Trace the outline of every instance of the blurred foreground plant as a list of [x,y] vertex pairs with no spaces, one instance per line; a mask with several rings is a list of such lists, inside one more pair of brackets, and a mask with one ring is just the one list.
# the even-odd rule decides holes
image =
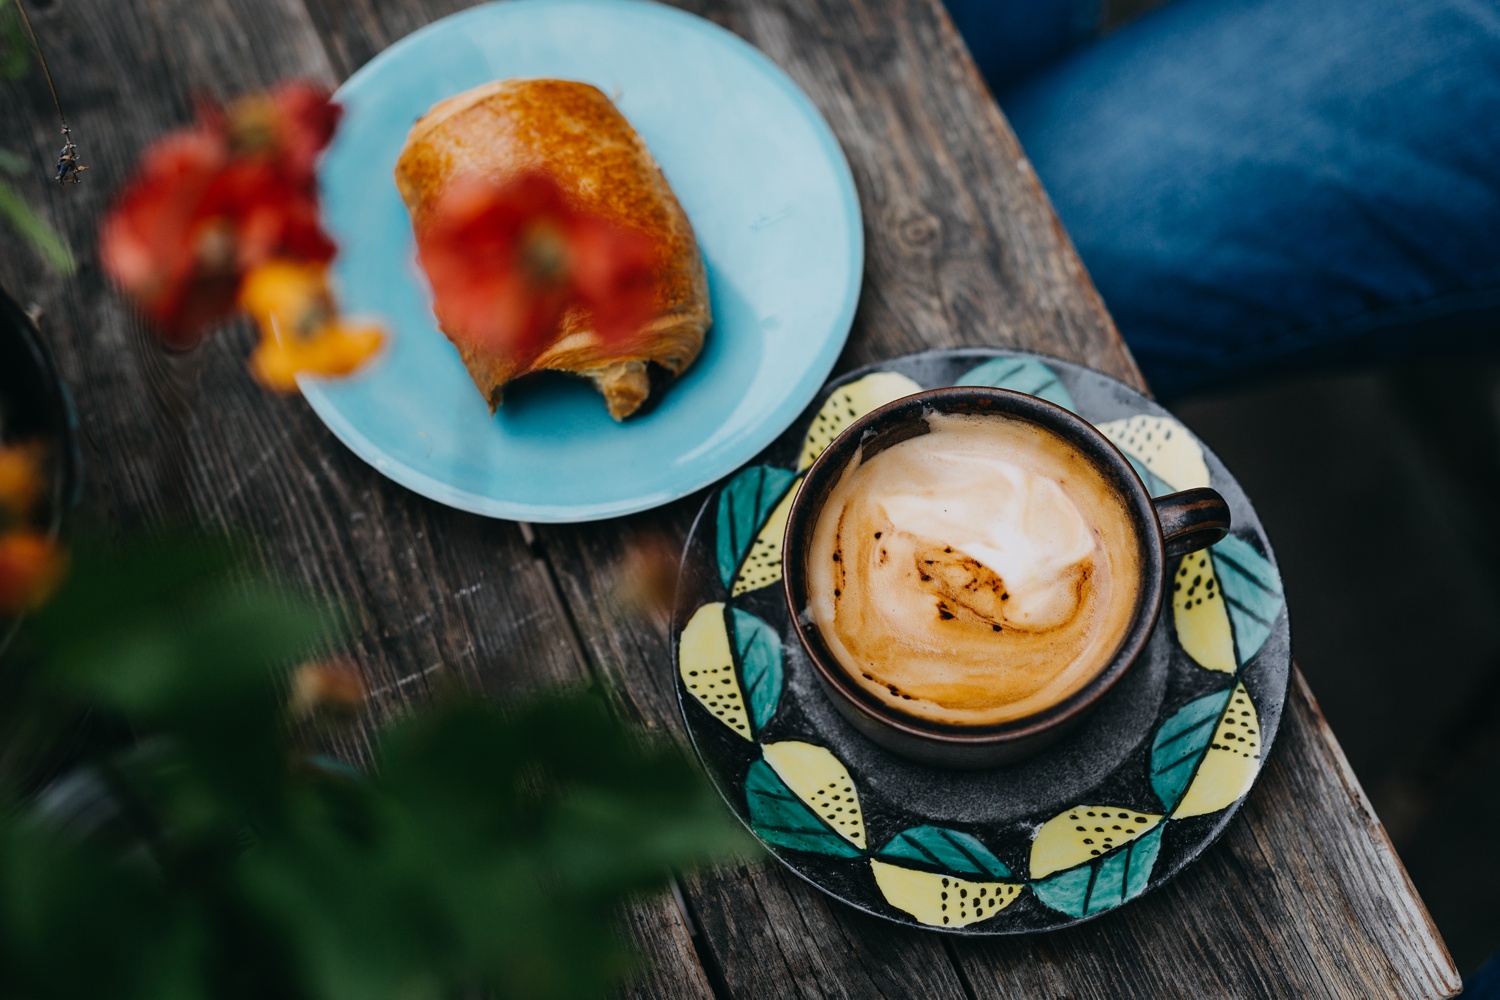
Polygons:
[[270,389],[292,391],[297,374],[346,375],[377,353],[385,337],[376,326],[352,323],[339,314],[326,271],[338,248],[322,227],[316,161],[335,133],[341,112],[324,87],[294,80],[268,93],[243,97],[224,106],[202,102],[196,123],[164,136],[149,146],[100,226],[100,262],[117,285],[152,322],[164,343],[179,350],[195,346],[215,326],[243,309],[256,319],[262,334],[251,369]]
[[70,249],[54,229],[45,222],[27,203],[11,182],[12,178],[20,177],[27,168],[25,160],[0,148],[0,218],[54,270],[65,275],[71,275],[76,269],[76,262]]
[[[0,626],[8,619],[42,605],[62,580],[66,559],[44,512],[51,463],[48,449],[34,442],[6,442],[0,436]],[[7,631],[0,627],[0,641]]]
[[[70,276],[76,269],[76,262],[70,249],[58,234],[32,210],[11,182],[28,171],[28,167],[23,158],[0,148],[0,221],[4,221],[57,272]],[[31,70],[34,40],[20,0],[0,0],[0,80],[17,83]],[[56,105],[65,143],[56,165],[56,180],[77,183],[86,167],[78,162],[77,149],[73,142],[40,47],[36,45],[35,52]]]
[[654,314],[660,248],[653,238],[574,205],[558,181],[539,169],[500,180],[473,174],[461,176],[443,191],[415,227],[419,257],[434,294],[434,307],[444,328],[471,350],[531,361],[555,339],[565,314],[574,309],[588,315],[588,328],[606,345],[631,341]]
[[[371,777],[311,756],[294,738],[288,711],[349,710],[363,700],[357,673],[320,657],[338,620],[304,596],[253,574],[231,546],[199,540],[159,539],[116,551],[77,545],[71,573],[54,598],[27,621],[0,672],[0,995],[12,997],[372,999],[470,996],[475,988],[529,1000],[598,996],[631,972],[632,960],[611,931],[618,905],[632,893],[664,886],[670,870],[744,849],[744,839],[694,768],[677,751],[644,745],[612,719],[598,697],[558,693],[507,710],[458,694],[390,726],[376,739]],[[64,775],[36,793],[34,777],[47,761]]]
[[31,65],[30,44],[19,6],[12,0],[0,0],[0,79],[13,82],[23,79]]

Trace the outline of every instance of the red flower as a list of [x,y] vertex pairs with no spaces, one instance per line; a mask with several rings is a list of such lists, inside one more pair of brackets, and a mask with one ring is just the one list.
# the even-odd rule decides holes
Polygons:
[[210,326],[232,315],[243,278],[252,268],[274,257],[322,263],[332,259],[336,248],[319,223],[314,162],[333,134],[339,112],[325,91],[308,84],[291,83],[266,96],[242,99],[224,109],[205,105],[195,126],[164,137],[145,152],[137,175],[129,181],[101,226],[100,257],[107,272],[155,323],[171,346],[192,346]]
[[606,342],[630,339],[653,314],[657,248],[650,238],[570,205],[560,187],[544,173],[530,173],[501,184],[475,177],[456,182],[439,197],[417,232],[418,253],[433,288],[437,315],[447,331],[488,351],[530,357],[542,350],[569,308],[576,305],[589,312],[593,331]]
[[234,106],[241,116],[240,132],[244,127],[244,117],[260,108],[271,124],[275,145],[289,174],[315,184],[316,158],[331,140],[341,117],[341,108],[329,100],[330,95],[326,89],[306,82],[292,81],[279,87],[267,97],[242,100]]

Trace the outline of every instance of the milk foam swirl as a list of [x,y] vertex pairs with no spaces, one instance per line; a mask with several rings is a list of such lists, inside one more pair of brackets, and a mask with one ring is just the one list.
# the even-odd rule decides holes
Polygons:
[[[1098,543],[1079,509],[1056,483],[1002,458],[965,452],[950,443],[926,454],[928,474],[922,482],[885,482],[881,491],[865,495],[873,513],[884,518],[893,536],[911,544],[917,554],[914,565],[930,567],[918,575],[923,588],[1009,627],[1040,631],[1061,627],[1079,611],[1080,591],[1094,559]],[[873,589],[903,588],[908,575],[889,563],[871,568]],[[1005,600],[996,603],[983,597],[1003,580]]]
[[1109,661],[1129,620],[1138,587],[1138,541],[1122,503],[1088,460],[1050,433],[1015,419],[933,415],[928,420],[932,433],[899,443],[846,471],[820,512],[808,561],[809,610],[832,651],[854,679],[895,708],[930,719],[957,724],[987,724],[1021,717],[1056,703],[1088,681]]

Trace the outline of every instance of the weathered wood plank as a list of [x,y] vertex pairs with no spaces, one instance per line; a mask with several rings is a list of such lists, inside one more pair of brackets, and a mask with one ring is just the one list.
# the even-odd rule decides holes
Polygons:
[[[854,166],[867,218],[867,287],[843,368],[911,350],[959,344],[1021,346],[1083,361],[1140,387],[1142,383],[1013,138],[942,15],[928,4],[879,3],[838,11],[816,5],[761,2],[710,8],[788,68],[829,118]],[[1445,996],[1459,989],[1452,963],[1298,676],[1278,751],[1240,820],[1201,863],[1153,897],[1071,932],[1014,941],[955,941],[952,948],[971,996]],[[716,905],[722,916],[699,915],[735,995],[835,995],[896,948],[925,948],[919,932],[815,927],[795,895],[811,892],[789,876],[745,872],[696,882],[688,895],[696,911]],[[539,530],[572,606],[598,606],[593,583],[619,565],[631,538],[658,530],[682,538],[698,500],[619,526]],[[678,725],[665,636],[653,643],[637,622],[617,618],[584,635],[593,655],[641,716],[664,727]],[[849,960],[837,985],[813,965],[774,957],[805,954],[805,936],[815,933]],[[779,974],[799,979],[795,986],[773,984]],[[908,979],[904,988],[919,990],[927,980]]]
[[[334,747],[353,760],[367,756],[370,733],[388,716],[420,703],[446,678],[503,697],[546,684],[591,679],[547,567],[531,554],[515,524],[487,520],[434,505],[388,482],[338,444],[300,398],[273,398],[253,384],[243,367],[252,334],[239,324],[189,356],[167,357],[105,284],[92,254],[99,213],[146,141],[190,119],[194,95],[231,96],[293,75],[336,83],[334,67],[300,0],[156,0],[132,4],[61,0],[35,12],[71,122],[90,168],[85,184],[60,190],[38,180],[25,191],[67,235],[84,266],[70,281],[46,274],[6,231],[0,232],[0,283],[44,309],[43,328],[75,393],[84,440],[87,516],[115,524],[189,516],[246,533],[268,562],[354,611],[357,642],[350,651],[369,684],[371,709],[361,727]],[[711,996],[678,908],[664,895],[628,907],[623,923],[650,963],[637,996]],[[3,143],[47,170],[56,150],[55,123],[45,85],[37,73],[23,85],[0,87]]]
[[[837,953],[829,952],[816,986],[777,976],[762,951],[772,946],[777,954],[808,955],[831,936],[842,937],[843,912],[835,919],[825,900],[807,898],[804,885],[784,886],[785,874],[760,867],[744,876],[748,883],[739,894],[712,878],[690,881],[685,888],[689,906],[700,915],[701,932],[715,953],[726,987],[735,996],[777,995],[775,989],[842,995],[846,983],[867,982],[864,971],[882,966],[890,931],[882,927],[877,936],[854,924]],[[627,549],[616,547],[605,557],[587,560],[553,559],[554,567],[566,578],[589,577],[586,596],[573,589],[567,596],[582,636],[611,636],[611,648],[591,648],[596,667],[606,678],[628,713],[651,727],[678,727],[671,688],[662,682],[663,646],[660,629],[640,629],[640,609],[621,605],[618,600]],[[417,26],[412,18],[435,19],[459,7],[448,0],[429,0],[394,7],[369,0],[344,0],[338,3],[310,4],[337,60],[349,54],[372,54]],[[660,512],[582,528],[578,538],[619,542],[628,537],[648,545],[663,534],[679,545],[694,504],[687,500]],[[936,984],[934,996],[957,996],[951,959],[941,947],[931,943],[902,953],[908,974],[890,996],[906,995],[926,983]],[[867,289],[888,287],[897,298],[889,308],[891,316],[906,314],[899,298],[926,292],[923,281],[903,280],[894,272],[881,278],[867,274]],[[757,8],[706,7],[697,11],[749,34],[738,22],[742,13],[754,18]],[[736,931],[753,932],[763,947],[741,947],[745,941],[724,936],[731,930],[721,920],[732,898]],[[948,327],[939,313],[922,329],[911,330],[909,344],[918,345]],[[536,528],[547,552],[546,540],[568,536],[574,529]],[[857,181],[863,188],[883,174],[862,174],[856,165]],[[340,63],[337,70],[346,75],[358,66]],[[1059,301],[1070,301],[1061,282],[1057,290]],[[798,913],[788,912],[786,900],[797,900]],[[872,307],[868,294],[860,306],[863,313]],[[914,174],[921,174],[920,161],[913,163]],[[937,205],[926,215],[936,219]],[[845,113],[858,115],[852,104]]]
[[734,942],[734,954],[718,953],[731,995],[770,1000],[816,997],[862,1000],[879,997],[897,1000],[952,1000],[963,996],[963,986],[939,937],[916,933],[848,908],[813,890],[787,870],[763,865],[702,875],[689,884],[689,898],[704,934],[715,943]]
[[[390,485],[343,451],[299,402],[265,399],[240,370],[249,334],[240,328],[183,364],[137,348],[146,336],[104,287],[91,261],[71,283],[44,274],[27,256],[0,242],[0,280],[46,308],[48,333],[79,396],[89,468],[89,506],[115,522],[186,512],[253,531],[270,560],[358,609],[365,638],[355,653],[376,692],[372,722],[414,700],[445,672],[502,696],[537,683],[586,676],[585,658],[615,685],[623,705],[648,724],[680,733],[663,621],[645,619],[617,598],[630,544],[662,534],[680,543],[698,500],[608,525],[537,531],[549,568],[531,556],[515,528],[444,510]],[[655,966],[641,996],[706,996],[711,979],[735,996],[1435,996],[1458,988],[1452,965],[1300,680],[1266,774],[1224,842],[1175,883],[1118,913],[1069,932],[1019,941],[951,942],[868,918],[832,902],[780,869],[760,867],[703,875],[685,887],[713,968],[705,977],[675,906],[653,902],[629,914],[635,938],[655,943]],[[1139,377],[992,100],[934,0],[705,0],[694,8],[747,37],[789,70],[828,117],[851,159],[864,204],[869,246],[865,296],[842,367],[925,347],[970,344],[1018,345],[1070,357],[1139,384]],[[232,93],[291,73],[338,80],[397,37],[466,3],[444,0],[408,3],[215,0],[112,7],[99,0],[59,0],[37,17],[64,77],[63,95],[94,171],[79,190],[31,189],[79,248],[90,244],[103,198],[146,139],[186,118],[193,92]],[[43,85],[0,88],[5,141],[45,165],[56,149]]]
[[[43,326],[75,394],[85,439],[86,512],[116,523],[186,514],[249,533],[271,562],[359,613],[357,653],[383,714],[410,701],[440,665],[473,684],[500,692],[582,676],[582,669],[547,572],[527,551],[515,526],[444,510],[388,483],[340,447],[300,399],[269,396],[243,370],[252,335],[242,324],[225,331],[189,357],[167,358],[104,282],[92,254],[99,212],[145,142],[187,119],[192,93],[236,93],[294,75],[329,80],[332,70],[300,6],[235,3],[157,2],[140,9],[81,0],[38,13],[75,130],[92,165],[86,185],[44,191],[48,207],[82,257],[81,273],[68,282],[40,274],[27,253],[9,252],[0,263],[0,281],[43,307]],[[37,79],[0,92],[9,140],[28,140],[27,155],[45,165],[54,145],[44,83]],[[516,664],[508,670],[494,669],[501,656]]]
[[1174,881],[1123,910],[1079,927],[1037,939],[956,942],[955,952],[978,995],[1098,998],[1304,997],[1313,998],[1426,997],[1453,995],[1459,985],[1448,956],[1298,672],[1275,749],[1244,810],[1222,840]]

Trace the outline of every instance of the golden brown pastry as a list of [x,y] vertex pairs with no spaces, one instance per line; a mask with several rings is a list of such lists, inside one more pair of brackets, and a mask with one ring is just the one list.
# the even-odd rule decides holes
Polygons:
[[398,187],[416,227],[454,179],[476,173],[501,183],[525,172],[542,170],[551,176],[577,208],[599,214],[620,226],[643,232],[656,241],[661,254],[656,273],[654,317],[633,337],[608,345],[593,333],[586,310],[569,308],[555,335],[535,357],[519,357],[475,349],[461,331],[443,329],[456,344],[471,375],[493,410],[501,403],[503,386],[515,378],[543,369],[571,372],[590,378],[606,398],[610,414],[619,421],[637,410],[650,393],[649,361],[678,376],[696,359],[711,321],[704,265],[689,221],[643,141],[606,96],[593,86],[571,81],[542,79],[496,81],[438,103],[413,126],[394,172]]

